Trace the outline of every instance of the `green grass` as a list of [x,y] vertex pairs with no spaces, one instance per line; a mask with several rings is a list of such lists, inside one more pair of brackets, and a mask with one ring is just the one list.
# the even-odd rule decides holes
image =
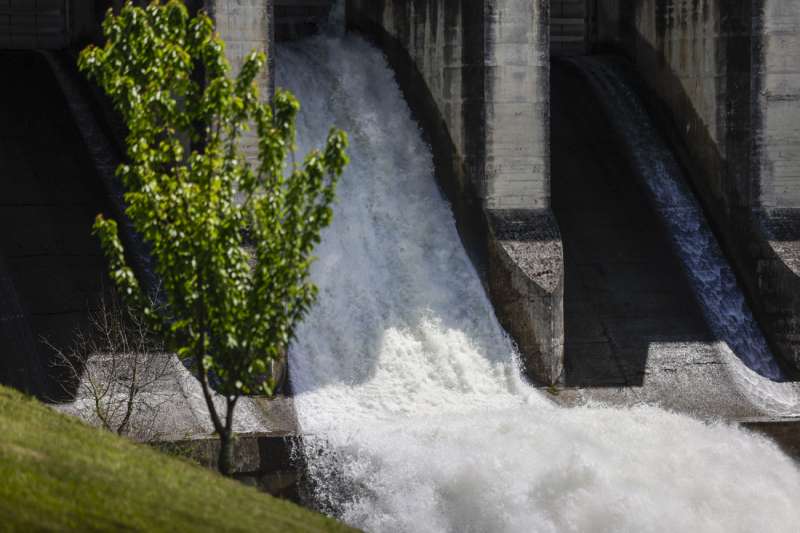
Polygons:
[[83,424],[11,389],[0,387],[0,531],[80,530],[167,531],[348,531],[346,527],[330,519],[285,501],[276,499],[202,468]]

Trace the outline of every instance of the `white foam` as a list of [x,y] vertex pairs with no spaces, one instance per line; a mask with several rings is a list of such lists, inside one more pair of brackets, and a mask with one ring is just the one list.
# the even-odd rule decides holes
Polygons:
[[290,355],[290,371],[302,431],[310,475],[316,480],[316,504],[356,526],[375,531],[794,531],[800,521],[800,471],[769,441],[724,424],[711,425],[649,407],[621,410],[598,407],[560,409],[521,380],[513,346],[498,324],[477,275],[459,241],[451,212],[436,188],[430,149],[425,145],[382,54],[358,37],[318,37],[304,42],[278,46],[278,84],[293,89],[303,106],[299,127],[301,153],[322,142],[331,124],[350,133],[352,162],[339,187],[335,219],[319,248],[312,276],[320,288],[319,300],[301,327]]

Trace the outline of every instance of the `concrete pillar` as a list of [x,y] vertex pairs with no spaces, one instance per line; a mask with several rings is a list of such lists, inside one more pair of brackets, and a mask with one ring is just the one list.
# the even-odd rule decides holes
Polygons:
[[70,14],[71,6],[68,0],[30,0],[25,2],[19,1],[0,1],[0,49],[59,49],[67,47],[70,42]]
[[594,5],[589,5],[587,0],[551,0],[550,13],[551,56],[560,55],[564,56],[585,54],[588,49],[590,28],[588,22],[591,15],[590,9]]
[[[205,0],[205,8],[215,22],[217,31],[226,44],[226,57],[231,64],[233,75],[237,74],[246,56],[253,50],[260,50],[266,53],[268,58],[268,68],[264,69],[257,81],[262,99],[270,98],[274,90],[273,61],[274,42],[272,18],[273,3],[269,0]],[[254,159],[257,155],[256,131],[252,129],[244,135],[245,141],[244,150],[248,157]]]
[[549,30],[547,1],[486,0],[484,4],[484,36],[483,67],[485,71],[484,95],[485,113],[485,150],[486,208],[491,209],[540,209],[549,207]]
[[800,208],[800,60],[800,2],[785,0],[764,0],[762,8],[754,14],[755,28],[760,45],[753,51],[759,56],[755,64],[759,66],[752,79],[759,81],[754,103],[760,124],[760,135],[754,140],[755,150],[760,156],[755,170],[760,178],[759,204],[765,208]]
[[[439,113],[463,167],[459,171],[488,209],[540,209],[549,207],[549,109],[549,47],[548,0],[449,0],[349,0],[347,14],[349,27],[376,36],[384,47],[391,50],[390,60],[396,55],[393,50],[402,50],[423,82]],[[405,71],[403,66],[395,65],[396,70]]]
[[754,278],[753,284],[758,299],[755,306],[769,339],[780,354],[800,370],[800,62],[800,3],[784,0],[760,0],[754,3],[751,89],[752,97],[753,129],[751,174],[757,203],[754,227],[747,240],[747,246],[756,262],[746,276]]

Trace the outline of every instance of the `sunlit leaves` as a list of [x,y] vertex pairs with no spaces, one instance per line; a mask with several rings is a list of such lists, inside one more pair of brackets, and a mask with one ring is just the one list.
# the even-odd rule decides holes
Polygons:
[[[179,356],[194,359],[198,367],[228,399],[251,393],[273,394],[276,385],[271,364],[285,353],[297,323],[311,306],[318,292],[308,278],[313,249],[323,228],[331,222],[336,180],[347,163],[345,133],[332,129],[325,146],[294,164],[295,122],[301,105],[290,92],[278,90],[271,105],[259,97],[257,81],[267,61],[263,53],[250,53],[234,78],[211,20],[204,12],[192,17],[180,1],[154,2],[142,9],[128,2],[116,15],[110,11],[102,27],[106,41],[103,47],[89,47],[81,53],[78,66],[108,94],[128,126],[126,163],[116,172],[126,189],[127,216],[148,245],[165,302],[157,309],[144,307],[142,289],[127,261],[116,223],[99,216],[94,226],[110,265],[112,279],[132,303],[140,305]],[[251,160],[245,154],[242,137],[247,129],[255,129],[256,139]]]

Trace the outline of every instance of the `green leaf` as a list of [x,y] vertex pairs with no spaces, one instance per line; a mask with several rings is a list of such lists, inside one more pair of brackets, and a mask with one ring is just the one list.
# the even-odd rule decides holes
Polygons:
[[[182,359],[193,358],[221,393],[233,398],[256,391],[269,396],[275,394],[275,377],[271,375],[271,363],[284,355],[297,325],[316,299],[317,290],[309,280],[313,248],[332,219],[336,184],[348,162],[346,134],[332,128],[324,146],[299,159],[294,157],[297,118],[301,103],[287,90],[278,90],[271,102],[260,100],[257,82],[267,60],[262,52],[249,53],[233,79],[223,43],[215,33],[213,21],[202,11],[194,16],[177,0],[140,7],[128,1],[116,16],[110,10],[103,24],[104,46],[89,46],[79,54],[78,67],[107,93],[127,126],[126,159],[116,172],[125,189],[126,218],[147,244],[162,296],[157,306],[152,306],[131,266],[116,222],[98,215],[93,227],[108,261],[110,277],[129,303],[138,307]],[[257,160],[246,157],[244,131],[255,128]],[[303,165],[286,165],[298,159]],[[212,419],[218,414],[212,404]]]

